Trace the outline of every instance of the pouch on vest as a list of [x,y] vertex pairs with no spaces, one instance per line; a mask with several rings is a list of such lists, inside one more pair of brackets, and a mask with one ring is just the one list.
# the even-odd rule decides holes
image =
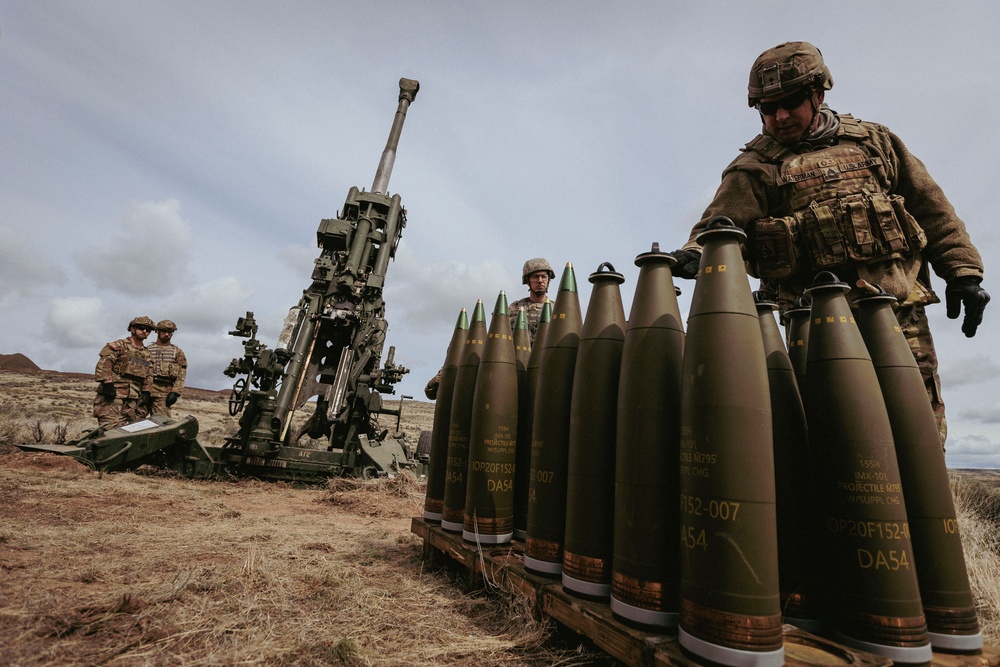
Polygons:
[[751,268],[756,276],[764,278],[782,279],[791,277],[801,269],[802,250],[798,224],[793,216],[777,218],[766,218],[755,221],[752,227],[751,239],[749,244],[749,257]]
[[795,214],[805,239],[809,258],[816,269],[831,269],[850,262],[865,264],[909,257],[926,246],[926,237],[916,221],[905,210],[902,198],[896,195],[889,196],[883,192],[864,192],[820,203],[815,201]]
[[795,217],[805,238],[805,246],[813,266],[818,269],[832,268],[845,264],[848,258],[848,249],[838,221],[838,211],[829,205],[821,205],[814,201],[807,208],[795,212]]
[[896,214],[897,218],[902,224],[905,237],[909,240],[910,254],[915,254],[925,248],[927,244],[926,234],[912,215],[905,209],[903,196],[895,195],[888,196],[891,205]]

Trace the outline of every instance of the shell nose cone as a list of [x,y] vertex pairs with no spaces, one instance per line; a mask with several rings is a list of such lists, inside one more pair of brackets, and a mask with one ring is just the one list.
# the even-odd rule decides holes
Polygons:
[[816,290],[835,288],[846,292],[850,290],[850,286],[843,282],[833,273],[829,271],[820,271],[814,278],[812,286],[806,289],[804,293],[809,294]]
[[716,216],[709,221],[705,230],[696,236],[696,240],[704,246],[704,238],[714,235],[726,235],[738,237],[743,240],[747,238],[746,233],[729,218],[725,216]]

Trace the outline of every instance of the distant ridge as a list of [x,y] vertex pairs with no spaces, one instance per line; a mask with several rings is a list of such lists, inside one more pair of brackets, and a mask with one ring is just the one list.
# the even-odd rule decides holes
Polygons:
[[[23,354],[17,353],[15,354],[0,354],[0,372],[39,374],[39,378],[68,381],[94,381],[93,373],[67,372],[47,370],[42,369]],[[189,386],[184,386],[184,396],[206,398],[220,395],[228,397],[231,393],[232,389],[210,390],[202,389]]]
[[19,352],[14,354],[0,354],[0,370],[21,371],[38,371],[43,370],[27,357]]

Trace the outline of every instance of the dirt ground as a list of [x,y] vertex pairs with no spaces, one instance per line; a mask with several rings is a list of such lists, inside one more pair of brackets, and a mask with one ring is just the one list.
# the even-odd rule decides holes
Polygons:
[[[571,637],[552,642],[550,627],[514,598],[464,590],[452,574],[426,571],[421,558],[422,542],[410,532],[410,518],[422,513],[424,486],[410,476],[371,481],[335,480],[325,487],[307,488],[254,481],[195,481],[145,467],[133,473],[99,474],[67,457],[30,453],[0,443],[0,665],[490,665],[609,664],[609,659]],[[53,442],[92,427],[89,408],[94,386],[90,376],[0,370],[0,442]],[[199,418],[203,443],[218,444],[236,425],[227,412],[228,393],[187,390],[177,407]],[[406,402],[401,429],[414,439],[433,422],[433,403]]]
[[[61,442],[95,426],[89,413],[95,387],[91,376],[38,371],[0,370],[0,666],[33,667],[56,665],[266,665],[270,666],[369,665],[611,665],[616,663],[585,641],[538,618],[524,600],[508,592],[468,590],[448,571],[429,571],[422,561],[422,542],[410,532],[410,519],[422,513],[424,485],[410,476],[368,481],[338,479],[323,487],[300,488],[280,483],[192,480],[147,467],[129,473],[99,474],[69,458],[20,451],[11,442]],[[1000,546],[995,526],[963,510],[959,515],[970,576],[987,642],[995,645],[1000,634]],[[217,446],[237,428],[228,411],[228,393],[189,389],[177,405],[179,414],[195,414],[201,425],[199,440]],[[414,445],[420,432],[432,427],[433,403],[407,400],[400,427]],[[953,479],[992,478],[979,472],[953,471]]]

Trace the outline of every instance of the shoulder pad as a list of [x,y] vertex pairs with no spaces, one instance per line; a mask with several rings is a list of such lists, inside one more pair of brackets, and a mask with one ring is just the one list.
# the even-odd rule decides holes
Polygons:
[[849,114],[839,114],[840,126],[837,132],[838,136],[853,139],[859,141],[866,140],[869,136],[869,132],[864,126],[862,121],[853,117]]
[[759,134],[752,141],[748,143],[740,150],[744,153],[752,152],[757,154],[769,161],[775,162],[779,161],[791,151],[775,139]]

